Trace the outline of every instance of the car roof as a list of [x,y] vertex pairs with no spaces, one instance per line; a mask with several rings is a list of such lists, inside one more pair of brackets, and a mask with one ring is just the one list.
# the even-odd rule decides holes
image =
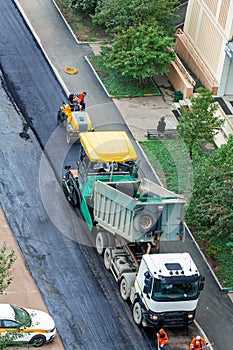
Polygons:
[[0,304],[0,319],[11,319],[15,320],[15,314],[13,309],[11,305],[9,304]]
[[103,162],[126,162],[138,159],[137,158],[137,154],[126,132],[122,131],[98,131],[96,132],[90,132],[80,133],[80,140],[87,155],[91,162],[96,162],[94,161]]

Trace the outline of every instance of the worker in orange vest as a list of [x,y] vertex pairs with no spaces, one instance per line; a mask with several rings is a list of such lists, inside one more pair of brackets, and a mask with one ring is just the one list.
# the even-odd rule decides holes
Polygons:
[[164,347],[168,342],[168,336],[166,332],[162,327],[158,332],[157,335],[158,342],[159,348],[159,349],[163,350],[161,349],[164,349]]
[[82,92],[78,93],[75,95],[73,100],[81,106],[80,110],[83,110],[84,112],[86,105],[84,101],[85,97],[88,94],[85,92]]
[[73,110],[80,111],[84,111],[86,106],[84,99],[87,94],[86,92],[79,92],[81,93],[74,94],[70,94],[69,97],[69,102]]
[[207,340],[198,335],[199,336],[194,337],[191,341],[190,346],[190,350],[202,350],[206,348],[209,344]]

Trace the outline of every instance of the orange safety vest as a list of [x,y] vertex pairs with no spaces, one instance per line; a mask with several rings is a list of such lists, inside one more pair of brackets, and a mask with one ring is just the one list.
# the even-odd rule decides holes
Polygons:
[[207,339],[201,338],[199,339],[193,338],[190,344],[190,350],[199,350],[204,349],[207,341],[205,340]]
[[74,96],[73,101],[79,103],[81,102],[81,100],[78,96]]
[[163,345],[163,346],[167,344],[168,342],[168,336],[165,330],[164,329],[160,329],[158,333],[157,334],[159,346]]

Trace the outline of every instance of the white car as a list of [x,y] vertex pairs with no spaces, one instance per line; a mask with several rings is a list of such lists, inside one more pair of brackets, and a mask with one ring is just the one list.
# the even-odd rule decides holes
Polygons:
[[0,336],[6,336],[9,342],[16,343],[27,343],[31,344],[35,347],[39,347],[46,343],[50,342],[54,339],[56,334],[56,330],[54,321],[50,315],[43,311],[21,308],[14,305],[6,304],[0,304]]

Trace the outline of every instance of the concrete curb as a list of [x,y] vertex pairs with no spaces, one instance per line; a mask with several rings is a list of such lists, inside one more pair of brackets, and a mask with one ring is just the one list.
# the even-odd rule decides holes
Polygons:
[[[199,335],[200,335],[204,338],[210,343],[208,344],[211,344],[207,336],[201,327],[195,319],[194,322],[194,323],[198,330]],[[211,346],[213,345],[209,345],[207,349],[212,350],[213,350],[215,349]],[[191,342],[191,339],[190,340]]]
[[116,95],[118,96],[109,95],[109,97],[113,99],[116,98],[129,98],[144,97],[160,96],[163,96],[159,93],[152,93],[148,94],[143,94],[127,95]]
[[202,257],[209,269],[218,286],[221,291],[233,291],[233,288],[226,288],[222,287],[222,286],[219,281],[213,270],[207,260],[205,256],[198,245],[194,237],[188,227],[186,223],[184,223],[185,227],[185,228],[188,232],[193,241]]
[[59,13],[62,18],[68,29],[72,35],[77,44],[81,44],[80,43],[72,30],[72,29],[68,23],[60,10],[58,6],[54,0],[52,0],[53,3]]
[[91,69],[98,81],[107,95],[109,98],[110,96],[105,86],[94,69],[92,65],[87,56],[84,56],[84,57]]

